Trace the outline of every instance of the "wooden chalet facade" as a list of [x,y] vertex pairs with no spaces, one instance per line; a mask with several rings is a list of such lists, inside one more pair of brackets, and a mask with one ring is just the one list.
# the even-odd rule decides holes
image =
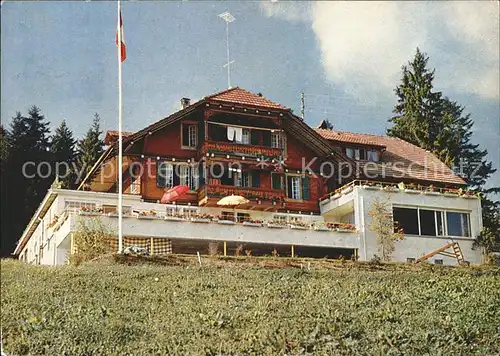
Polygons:
[[[245,196],[251,203],[241,209],[271,211],[288,211],[319,214],[318,199],[329,191],[327,179],[320,175],[320,164],[328,160],[333,165],[351,161],[339,150],[333,151],[329,143],[288,109],[261,96],[236,87],[205,98],[191,105],[185,97],[181,102],[183,106],[180,111],[134,134],[127,133],[124,137],[124,193],[140,195],[146,201],[159,201],[166,188],[181,184],[189,186],[191,190],[177,203],[211,207],[222,197],[233,194]],[[117,133],[107,134],[107,142],[110,146],[79,188],[104,192],[117,192]],[[315,161],[309,167],[310,171],[302,172],[303,162]]]

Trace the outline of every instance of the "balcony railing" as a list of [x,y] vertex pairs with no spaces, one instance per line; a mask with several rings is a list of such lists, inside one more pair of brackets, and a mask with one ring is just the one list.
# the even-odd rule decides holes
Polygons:
[[240,154],[249,156],[262,157],[260,156],[269,157],[278,157],[282,155],[282,149],[262,146],[240,144],[234,143],[220,142],[210,141],[206,141],[203,146],[202,152],[205,154],[208,153],[217,153]]
[[204,198],[204,197],[213,198],[222,198],[226,196],[233,195],[239,195],[243,196],[249,200],[254,201],[281,202],[285,196],[283,192],[279,190],[268,189],[264,188],[240,187],[231,186],[223,185],[214,185],[206,184],[201,190],[199,197]]

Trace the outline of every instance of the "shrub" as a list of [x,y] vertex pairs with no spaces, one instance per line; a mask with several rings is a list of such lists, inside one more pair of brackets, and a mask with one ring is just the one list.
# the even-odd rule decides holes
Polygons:
[[208,252],[210,256],[215,256],[219,254],[219,243],[215,242],[210,242],[208,246]]
[[236,249],[235,252],[235,256],[237,256],[238,257],[243,255],[243,252],[244,248],[243,244],[239,244]]
[[111,250],[111,240],[114,239],[112,231],[109,227],[104,225],[99,217],[80,217],[77,222],[77,227],[75,232],[73,233],[74,251],[70,254],[69,259],[70,264],[77,266],[83,262],[91,260],[110,252]]

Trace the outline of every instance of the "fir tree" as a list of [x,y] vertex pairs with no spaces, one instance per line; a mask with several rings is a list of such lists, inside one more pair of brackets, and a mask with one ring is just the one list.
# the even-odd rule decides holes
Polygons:
[[440,102],[442,93],[433,91],[434,70],[430,71],[427,67],[428,57],[417,48],[413,61],[402,67],[403,72],[401,84],[394,90],[399,100],[393,111],[395,115],[389,121],[395,124],[388,131],[388,135],[398,137],[406,141],[428,150],[436,151],[436,140],[441,128],[439,124],[439,120],[441,113],[441,109]]
[[2,214],[2,218],[6,217],[10,224],[2,224],[2,254],[5,255],[11,252],[31,217],[39,205],[51,183],[50,172],[51,163],[49,149],[49,124],[38,107],[34,106],[29,109],[27,118],[18,112],[11,123],[7,136],[8,158],[5,173],[2,178],[2,188],[5,193],[2,197],[2,205],[7,207],[8,211]]
[[50,151],[51,149],[52,157],[54,164],[54,173],[59,175],[59,178],[64,188],[71,188],[74,186],[76,175],[73,171],[76,154],[76,141],[73,137],[73,133],[67,125],[64,119],[58,128],[57,127],[54,134],[52,137]]
[[86,175],[103,152],[104,141],[100,137],[102,133],[100,126],[100,118],[97,112],[94,116],[93,123],[91,127],[87,132],[84,138],[78,142],[78,152],[79,156],[78,160],[79,166],[79,170],[82,171],[83,170],[82,178],[86,176]]
[[[465,180],[469,189],[482,193],[484,197],[482,201],[484,230],[478,240],[489,240],[494,239],[498,244],[500,240],[498,214],[500,203],[489,199],[489,194],[500,192],[500,188],[484,188],[488,178],[497,170],[492,167],[492,163],[486,160],[487,151],[479,149],[479,145],[471,143],[473,123],[470,114],[464,114],[464,107],[446,97],[442,97],[442,93],[433,91],[434,70],[427,69],[428,57],[417,48],[413,61],[403,68],[402,82],[395,90],[398,100],[394,110],[395,116],[389,120],[395,125],[388,130],[388,135],[400,138],[432,152],[450,167],[454,168]],[[487,246],[493,246],[490,242]]]

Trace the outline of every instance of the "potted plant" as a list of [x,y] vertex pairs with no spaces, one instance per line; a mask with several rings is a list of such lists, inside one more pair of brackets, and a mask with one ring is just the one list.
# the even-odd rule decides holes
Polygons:
[[276,220],[272,220],[267,222],[267,227],[270,228],[276,228],[281,229],[286,227],[287,226],[286,222],[284,222]]
[[326,223],[315,223],[313,226],[315,231],[331,231],[331,230]]
[[301,221],[294,221],[290,223],[290,228],[293,229],[301,230],[305,230],[309,229],[310,226],[311,225]]
[[228,216],[222,215],[218,215],[216,219],[219,224],[230,225],[234,225],[235,223],[234,219],[230,219]]
[[400,188],[393,185],[385,185],[382,189],[387,192],[397,192],[401,189]]
[[441,195],[440,191],[439,193],[439,188],[436,187],[431,184],[431,185],[427,187],[424,191],[424,194],[429,195]]
[[460,194],[461,189],[459,190],[450,188],[446,188],[444,192],[444,196],[451,197],[458,197]]
[[373,182],[369,181],[366,181],[362,186],[363,189],[368,190],[380,190],[381,188],[381,187],[377,185]]
[[192,215],[190,221],[196,223],[209,223],[213,220],[213,216],[209,214],[206,213],[202,214],[198,214],[198,213]]
[[413,183],[411,183],[404,189],[405,193],[412,194],[420,194],[420,191],[419,191],[417,186]]
[[353,232],[357,229],[356,228],[354,224],[346,223],[340,223],[337,229],[338,232]]

